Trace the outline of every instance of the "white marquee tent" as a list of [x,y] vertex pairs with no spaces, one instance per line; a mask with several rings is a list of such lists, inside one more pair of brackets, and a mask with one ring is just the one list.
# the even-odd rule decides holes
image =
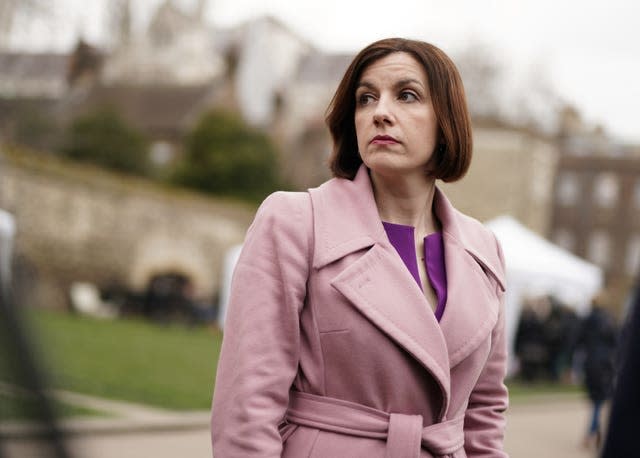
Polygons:
[[599,292],[603,285],[603,273],[601,268],[580,258],[534,233],[510,216],[501,216],[484,223],[493,232],[500,242],[504,252],[507,279],[506,308],[506,323],[508,343],[511,357],[509,370],[513,369],[515,336],[523,298],[551,294],[581,315],[586,314],[589,310],[592,299]]

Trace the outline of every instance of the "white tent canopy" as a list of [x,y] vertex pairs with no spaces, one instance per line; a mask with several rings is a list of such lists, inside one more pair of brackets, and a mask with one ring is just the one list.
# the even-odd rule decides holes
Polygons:
[[588,311],[592,300],[603,286],[603,269],[580,258],[534,233],[510,216],[501,216],[484,223],[493,232],[500,242],[504,252],[507,279],[506,310],[506,323],[508,344],[512,360],[515,341],[515,335],[523,299],[527,297],[546,295],[552,295],[582,316]]

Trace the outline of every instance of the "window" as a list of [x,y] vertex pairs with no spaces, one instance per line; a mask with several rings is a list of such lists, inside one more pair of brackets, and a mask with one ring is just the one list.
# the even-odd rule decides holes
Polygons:
[[608,234],[604,231],[600,230],[595,230],[588,239],[587,254],[588,259],[594,263],[602,267],[608,267],[610,258],[610,239]]
[[557,228],[554,232],[553,240],[555,244],[569,251],[573,251],[575,248],[575,237],[573,233],[567,229],[563,228]]
[[596,205],[603,207],[610,208],[615,206],[618,199],[619,187],[619,183],[617,178],[613,173],[605,172],[597,175],[594,181],[593,194],[593,198]]
[[578,200],[580,191],[580,183],[577,175],[572,172],[565,172],[558,178],[556,195],[559,203],[563,206],[571,206],[576,204]]

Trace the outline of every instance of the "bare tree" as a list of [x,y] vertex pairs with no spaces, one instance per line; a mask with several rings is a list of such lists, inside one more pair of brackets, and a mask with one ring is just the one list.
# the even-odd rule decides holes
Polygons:
[[503,71],[502,66],[490,47],[480,43],[474,43],[455,55],[455,61],[463,80],[472,115],[496,118],[501,117],[501,95],[499,91]]
[[548,68],[545,64],[544,58],[535,59],[520,68],[514,61],[498,57],[492,48],[479,42],[475,42],[457,54],[455,60],[463,79],[472,116],[504,122],[508,124],[532,128],[539,131],[550,132],[555,130],[559,121],[558,115],[562,105],[562,99],[553,86],[549,78]]
[[565,104],[562,96],[558,93],[549,77],[549,72],[544,60],[538,59],[531,62],[526,69],[526,77],[522,78],[519,86],[515,91],[513,106],[515,110],[507,111],[507,116],[516,122],[548,133],[554,132],[558,129],[561,119],[560,114]]

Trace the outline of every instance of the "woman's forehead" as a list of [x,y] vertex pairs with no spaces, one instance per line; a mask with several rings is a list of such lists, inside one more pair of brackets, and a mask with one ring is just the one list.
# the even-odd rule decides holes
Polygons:
[[417,80],[423,84],[427,83],[427,75],[422,65],[415,57],[408,53],[404,52],[394,52],[376,60],[365,67],[361,74],[358,83],[358,87],[364,83],[370,83],[374,80],[382,78],[403,79],[410,79]]

